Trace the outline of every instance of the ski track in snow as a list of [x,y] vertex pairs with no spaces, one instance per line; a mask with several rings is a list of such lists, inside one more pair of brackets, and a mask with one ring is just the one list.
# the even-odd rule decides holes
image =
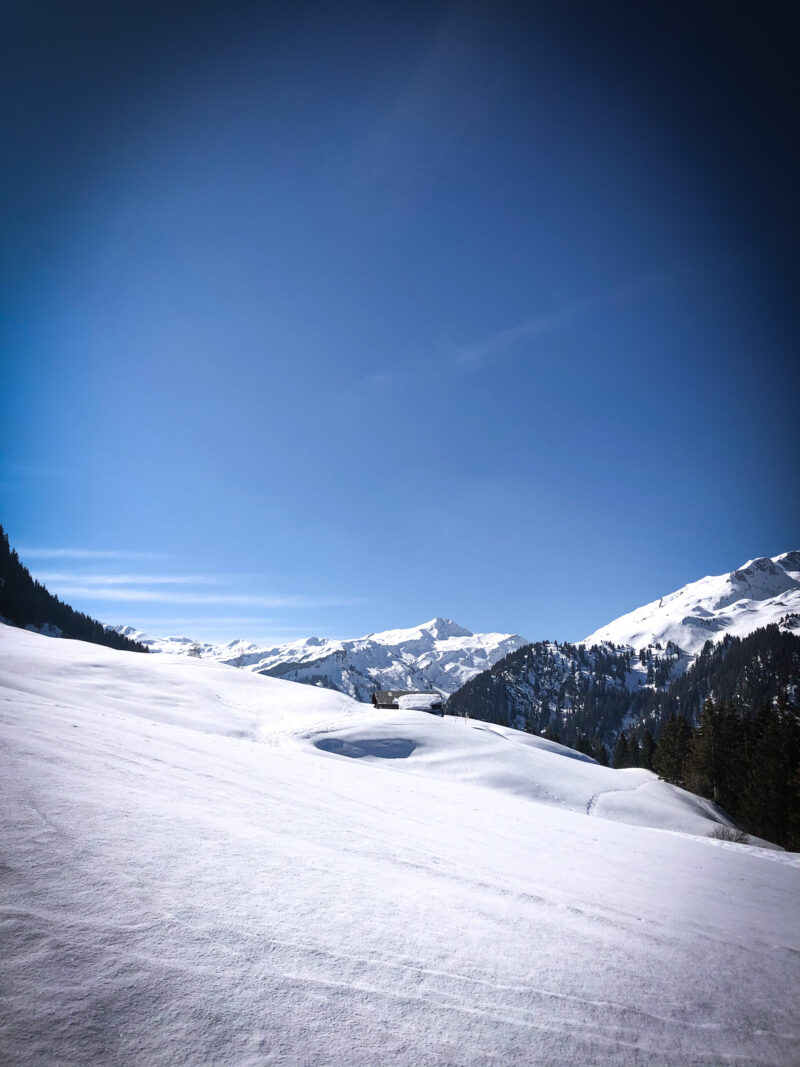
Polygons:
[[595,805],[600,797],[612,793],[621,793],[634,791],[653,783],[648,781],[643,781],[631,787],[622,787],[611,789],[600,790],[592,795],[586,805],[586,815],[592,815]]
[[58,1065],[353,1067],[515,1067],[657,1064],[661,1067],[795,1063],[799,1044],[800,958],[796,918],[800,901],[800,857],[709,839],[718,812],[644,772],[614,771],[538,737],[490,724],[411,713],[380,713],[340,695],[183,657],[140,657],[1,628],[2,864],[0,1045],[9,1064]]

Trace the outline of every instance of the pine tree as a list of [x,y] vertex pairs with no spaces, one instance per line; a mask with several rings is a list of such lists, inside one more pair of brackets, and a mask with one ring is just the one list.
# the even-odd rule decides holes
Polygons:
[[797,767],[789,782],[788,799],[788,839],[782,844],[792,851],[800,851],[800,762],[798,762]]
[[577,751],[589,756],[593,756],[594,752],[592,744],[587,736],[581,732],[578,732],[575,742],[573,746]]
[[687,719],[682,716],[672,716],[665,725],[653,755],[653,769],[663,779],[675,785],[686,786],[686,759],[692,731]]
[[615,745],[613,753],[613,765],[615,769],[623,768],[628,766],[629,752],[627,737],[624,731],[621,731]]
[[795,715],[788,709],[778,710],[768,704],[760,711],[756,724],[756,735],[748,770],[748,778],[744,799],[744,821],[752,833],[788,847],[796,843],[797,799],[797,777],[800,766],[800,725]]
[[592,745],[592,755],[601,765],[608,766],[609,764],[609,754],[599,735],[595,734]]
[[653,759],[656,746],[650,729],[645,729],[640,747],[640,761],[639,765],[649,770],[653,770]]
[[731,705],[716,705],[709,697],[705,704],[689,746],[686,777],[688,788],[722,806],[736,819],[741,815],[748,733],[748,728],[741,714]]
[[708,698],[705,702],[695,730],[692,735],[687,756],[686,773],[687,786],[694,792],[716,802],[720,800],[719,794],[722,754],[720,750],[721,732],[719,713],[712,700]]
[[632,730],[628,740],[628,753],[626,766],[631,767],[636,767],[640,766],[641,754],[640,747],[638,739]]

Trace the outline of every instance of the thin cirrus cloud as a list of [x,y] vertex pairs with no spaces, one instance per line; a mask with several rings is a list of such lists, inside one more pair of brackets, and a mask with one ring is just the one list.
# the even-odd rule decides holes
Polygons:
[[212,575],[141,575],[129,573],[119,574],[78,574],[66,572],[37,572],[37,578],[43,582],[63,583],[85,585],[94,587],[136,585],[214,585],[232,581],[230,576]]
[[665,279],[663,274],[654,274],[631,283],[590,297],[570,301],[560,308],[548,314],[525,320],[458,349],[451,357],[455,363],[464,366],[478,366],[509,353],[517,343],[554,333],[572,324],[595,310],[632,300],[647,293],[661,285]]
[[[338,607],[362,603],[361,598],[296,594],[237,593],[235,586],[243,580],[243,575],[136,573],[129,569],[113,573],[88,573],[84,570],[62,570],[36,571],[35,577],[65,598],[84,598],[90,601],[195,606],[220,606],[264,609]],[[19,551],[23,558],[70,561],[101,562],[164,559],[160,553],[70,548],[24,548]],[[202,587],[226,585],[233,588],[229,590],[210,591]]]
[[119,550],[100,550],[73,548],[52,548],[20,547],[17,552],[22,559],[70,559],[93,560],[151,560],[163,558],[163,554],[155,552],[135,552]]
[[[279,618],[248,615],[205,615],[186,614],[182,615],[160,615],[152,616],[146,615],[137,617],[137,626],[160,626],[211,625],[230,625],[235,626],[248,625],[252,627],[257,626],[272,626],[276,624],[282,624]],[[299,630],[306,633],[308,626],[298,627],[284,627]]]
[[[205,616],[183,615],[179,616],[142,616],[136,618],[136,626],[148,632],[155,631],[163,631],[165,627],[188,628],[204,627],[221,632],[234,632],[238,635],[247,627],[247,640],[253,641],[255,634],[270,634],[269,640],[279,643],[284,640],[295,639],[317,633],[326,628],[314,623],[302,625],[286,625],[281,619],[246,616],[212,615]],[[274,637],[275,627],[279,627],[279,638]]]
[[[477,125],[485,120],[502,98],[505,79],[502,69],[493,64],[491,54],[485,47],[486,30],[492,21],[472,5],[454,5],[448,9],[434,30],[416,65],[401,85],[395,98],[382,110],[353,157],[352,174],[352,192],[363,199],[365,191],[374,195],[391,211],[395,220],[408,215],[430,176],[441,166]],[[482,78],[475,80],[475,69],[482,70]]]
[[225,593],[207,593],[115,586],[63,585],[58,588],[59,596],[83,597],[97,601],[144,602],[209,605],[213,604],[276,608],[295,608],[349,606],[362,602],[359,598],[318,597],[299,595],[272,595]]

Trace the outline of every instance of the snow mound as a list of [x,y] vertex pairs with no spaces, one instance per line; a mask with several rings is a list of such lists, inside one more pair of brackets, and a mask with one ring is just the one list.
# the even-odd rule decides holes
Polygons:
[[337,730],[312,731],[303,739],[321,751],[367,760],[404,759],[388,769],[477,786],[563,809],[638,825],[705,835],[718,823],[729,823],[725,815],[701,798],[661,781],[652,772],[642,769],[616,770],[600,765],[592,758],[541,737],[487,723],[448,717],[441,721],[417,712],[386,712],[351,718]]

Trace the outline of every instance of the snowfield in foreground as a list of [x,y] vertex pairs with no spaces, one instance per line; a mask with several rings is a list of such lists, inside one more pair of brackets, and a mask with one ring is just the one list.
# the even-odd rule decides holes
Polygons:
[[0,626],[2,781],[2,924],[0,1046],[10,1064],[130,1064],[443,1065],[796,1063],[800,1039],[800,856],[709,840],[715,814],[711,806],[638,770],[615,772],[540,738],[482,723],[371,709],[339,694],[185,657],[122,653]]

